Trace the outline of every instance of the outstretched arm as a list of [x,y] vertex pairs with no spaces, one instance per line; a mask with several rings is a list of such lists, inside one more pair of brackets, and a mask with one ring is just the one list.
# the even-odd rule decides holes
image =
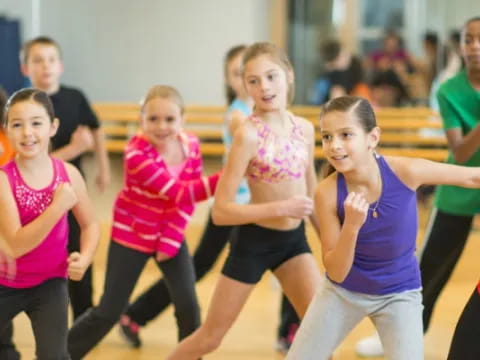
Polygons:
[[419,158],[391,157],[387,157],[389,163],[404,183],[413,190],[424,184],[429,185],[450,185],[469,188],[480,188],[480,167],[469,167],[437,162]]
[[219,173],[189,181],[183,181],[171,176],[165,167],[155,162],[154,159],[148,157],[140,150],[135,149],[126,153],[125,158],[125,165],[128,176],[132,182],[136,182],[143,188],[153,193],[156,193],[166,199],[176,203],[191,204],[204,200],[213,195],[219,177]]

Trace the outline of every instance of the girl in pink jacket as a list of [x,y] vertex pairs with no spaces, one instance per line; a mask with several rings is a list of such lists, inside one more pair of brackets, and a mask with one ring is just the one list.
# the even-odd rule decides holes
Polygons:
[[195,276],[191,258],[183,238],[185,229],[194,210],[195,203],[213,195],[220,174],[202,178],[202,159],[200,154],[198,138],[183,131],[183,102],[179,94],[174,88],[166,86],[155,86],[149,90],[141,109],[141,133],[132,138],[126,148],[124,158],[125,180],[123,188],[118,195],[114,207],[114,214],[104,292],[99,305],[91,309],[76,321],[69,333],[68,343],[71,359],[81,359],[104,337],[117,321],[128,303],[128,299],[147,260],[153,255],[167,283],[175,309],[180,339],[192,333],[200,324],[200,315],[194,286]]

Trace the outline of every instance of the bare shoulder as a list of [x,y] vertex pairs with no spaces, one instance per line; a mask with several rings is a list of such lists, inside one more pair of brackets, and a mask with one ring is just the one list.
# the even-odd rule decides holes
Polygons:
[[0,171],[0,189],[2,189],[2,191],[0,191],[0,196],[6,192],[5,189],[9,188],[9,182],[8,177],[5,171],[1,170]]
[[239,124],[234,134],[234,141],[243,145],[249,146],[253,145],[257,143],[258,136],[256,127],[252,123],[251,121],[247,120]]
[[417,172],[420,172],[427,167],[430,161],[420,158],[403,157],[395,156],[384,156],[385,160],[395,174],[404,184],[413,189],[414,189],[418,186],[415,179],[417,175]]
[[314,124],[310,121],[302,117],[296,116],[295,115],[295,119],[297,123],[301,126],[302,126],[302,129],[304,132],[308,137],[313,136],[315,131]]
[[63,162],[64,165],[67,173],[71,182],[72,186],[76,187],[84,184],[84,182],[83,178],[81,174],[77,168],[71,164],[66,162]]

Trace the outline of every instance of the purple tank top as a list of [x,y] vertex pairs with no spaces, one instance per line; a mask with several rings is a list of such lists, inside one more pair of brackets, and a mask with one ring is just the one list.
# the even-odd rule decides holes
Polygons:
[[[68,229],[67,214],[66,212],[42,242],[35,248],[26,254],[16,259],[16,273],[13,280],[5,275],[5,267],[0,265],[0,285],[16,288],[27,288],[36,286],[49,279],[67,276],[67,255]],[[28,224],[40,215],[52,201],[55,189],[61,183],[70,181],[63,162],[57,159],[51,158],[54,171],[51,183],[45,188],[38,190],[30,188],[23,180],[15,162],[11,161],[1,169],[7,174],[12,191],[18,210],[22,226]]]
[[[339,285],[351,291],[374,295],[381,295],[401,292],[421,288],[420,272],[415,254],[418,225],[416,198],[416,193],[405,185],[394,173],[383,157],[376,155],[382,179],[383,187],[376,210],[379,217],[374,218],[372,210],[375,204],[370,204],[370,208],[366,221],[359,231],[352,268],[344,281]],[[337,212],[341,223],[343,224],[345,214],[343,204],[348,192],[343,174],[337,173]]]

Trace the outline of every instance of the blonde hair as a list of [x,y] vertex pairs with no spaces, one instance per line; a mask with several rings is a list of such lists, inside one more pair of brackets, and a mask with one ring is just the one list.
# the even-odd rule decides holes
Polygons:
[[62,58],[62,52],[60,46],[56,41],[49,37],[45,36],[40,36],[30,40],[23,44],[23,45],[20,52],[20,60],[22,64],[26,64],[31,50],[35,45],[39,45],[52,46],[56,48],[58,52],[60,59]]
[[[243,71],[244,71],[246,64],[250,61],[262,55],[268,55],[272,61],[279,65],[285,72],[288,79],[288,74],[291,73],[293,74],[293,67],[285,52],[272,43],[266,42],[257,42],[247,48],[243,57]],[[294,86],[293,82],[288,84],[287,99],[290,105],[293,101],[294,97]]]
[[141,111],[143,112],[145,106],[147,102],[153,99],[158,98],[170,99],[179,107],[182,115],[183,115],[184,111],[184,102],[179,92],[173,87],[165,85],[155,85],[149,89],[145,97],[141,102]]

